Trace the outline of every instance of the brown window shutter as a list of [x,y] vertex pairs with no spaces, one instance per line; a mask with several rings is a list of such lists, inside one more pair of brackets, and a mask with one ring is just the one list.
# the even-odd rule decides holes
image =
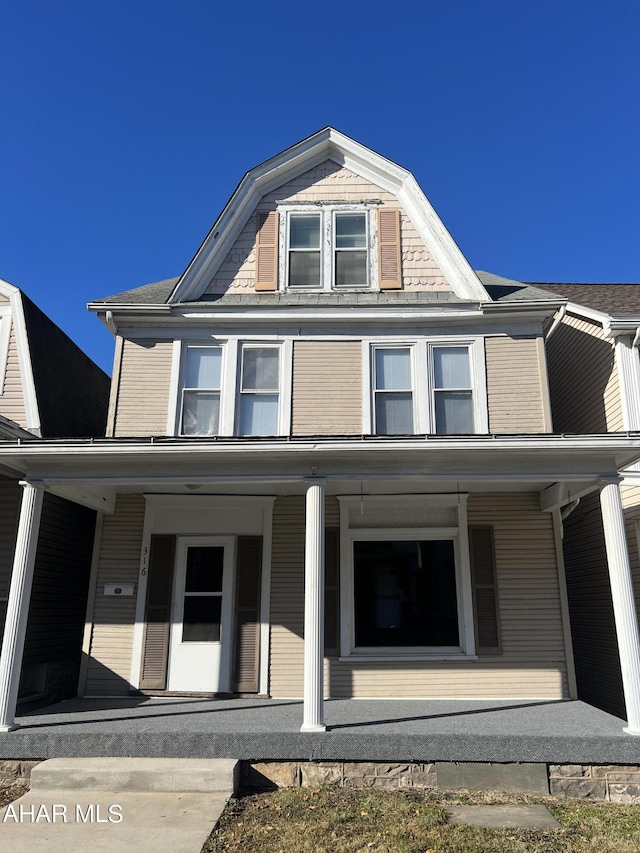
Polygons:
[[279,237],[278,216],[276,211],[269,212],[258,212],[257,217],[256,250],[256,264],[255,291],[276,291],[278,274],[278,241]]
[[478,654],[497,654],[501,653],[498,605],[498,598],[493,527],[486,525],[469,525],[469,537],[477,650]]
[[332,653],[337,654],[339,645],[338,638],[338,629],[339,571],[339,527],[328,527],[325,531],[325,591],[324,646],[325,653]]
[[165,689],[166,683],[171,616],[170,612],[174,571],[176,536],[156,535],[151,537],[148,567],[147,593],[145,612],[144,646],[140,685],[141,689]]
[[258,670],[259,659],[260,605],[263,538],[259,536],[239,536],[237,543],[236,595],[236,627],[234,649],[234,692],[257,693],[259,688]]
[[379,286],[380,290],[391,289],[400,289],[402,285],[402,272],[400,246],[400,211],[396,209],[379,208],[378,213]]

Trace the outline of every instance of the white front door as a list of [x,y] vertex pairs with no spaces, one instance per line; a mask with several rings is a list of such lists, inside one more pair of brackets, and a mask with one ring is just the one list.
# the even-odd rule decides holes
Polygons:
[[234,552],[234,539],[230,537],[194,537],[179,537],[178,542],[172,614],[168,687],[169,691],[188,692],[228,692],[230,688],[232,601]]

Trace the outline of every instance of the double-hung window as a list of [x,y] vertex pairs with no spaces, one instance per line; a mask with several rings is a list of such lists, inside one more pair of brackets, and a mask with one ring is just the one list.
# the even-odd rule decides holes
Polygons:
[[310,207],[306,205],[281,209],[281,245],[284,250],[280,274],[284,289],[299,290],[368,289],[374,277],[375,254],[371,249],[375,236],[373,210],[363,205],[329,204]]
[[333,229],[334,240],[333,244],[334,260],[333,268],[334,284],[336,288],[345,287],[367,287],[369,283],[369,263],[367,247],[367,224],[365,212],[334,212]]
[[375,434],[391,435],[396,434],[411,434],[414,430],[413,406],[412,351],[411,347],[375,347],[373,365],[374,372],[375,420]]
[[435,433],[440,434],[471,434],[475,433],[469,346],[434,346],[430,348],[433,374],[432,390],[435,419]]
[[223,351],[221,346],[203,346],[189,345],[186,349],[183,370],[183,385],[181,395],[180,430],[181,435],[218,435],[220,422],[221,385]]
[[321,273],[321,235],[322,213],[291,213],[289,217],[288,285],[293,288],[319,288],[322,282]]
[[243,344],[241,356],[241,370],[239,390],[238,434],[246,436],[277,435],[279,431],[280,347],[255,344]]
[[430,434],[453,435],[470,435],[487,431],[486,385],[484,369],[484,347],[482,339],[473,339],[446,341],[416,339],[411,342],[393,343],[369,342],[369,377],[365,376],[365,383],[370,382],[371,396],[370,429],[372,434],[383,435]]
[[281,391],[291,380],[291,342],[243,342],[232,338],[218,344],[182,343],[177,351],[181,353],[179,378],[175,416],[177,433],[184,436],[275,436],[287,433],[290,425],[290,396]]

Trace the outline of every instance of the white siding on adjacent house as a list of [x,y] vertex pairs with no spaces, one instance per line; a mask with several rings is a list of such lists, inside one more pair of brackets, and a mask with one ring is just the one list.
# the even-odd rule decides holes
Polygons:
[[362,347],[359,341],[342,342],[332,341],[295,341],[293,353],[292,427],[292,435],[345,435],[362,433]]
[[9,344],[7,363],[4,380],[3,393],[0,393],[0,414],[18,424],[24,428],[28,427],[20,368],[15,330],[15,326],[12,321]]
[[612,341],[605,339],[602,326],[567,313],[564,320],[547,342],[547,350],[551,397],[555,431],[569,433],[600,433],[623,430],[622,410],[618,375]]
[[[382,205],[400,207],[397,199],[390,193],[331,160],[327,160],[263,197],[257,207],[257,211],[276,210],[276,202],[315,202],[322,201],[343,202],[380,201]],[[401,210],[400,222],[403,275],[403,286],[406,291],[423,290],[451,290],[447,281],[407,215]],[[211,294],[238,291],[253,291],[255,283],[255,250],[257,219],[254,211],[205,292]]]
[[[555,546],[551,515],[540,512],[538,494],[517,494],[470,495],[468,506],[469,524],[491,524],[494,528],[498,588],[502,638],[502,654],[473,661],[362,662],[329,658],[325,662],[326,691],[334,697],[515,698],[566,698],[568,694],[565,651]],[[301,696],[303,671],[304,549],[304,497],[289,497],[276,500],[274,511],[271,612],[272,616],[270,689],[273,696]],[[327,524],[337,523],[334,501],[330,498],[327,502]]]
[[118,496],[115,513],[104,518],[98,567],[88,668],[85,694],[90,696],[107,695],[126,695],[129,689],[136,603],[136,596],[104,596],[104,584],[134,584],[134,593],[137,588],[145,508],[143,496],[134,494]]
[[506,337],[488,337],[485,342],[489,423],[490,432],[518,434],[529,433],[540,433],[549,431],[548,414],[545,410],[544,385],[547,380],[542,374],[537,337],[517,338]]
[[116,437],[135,436],[166,435],[173,349],[172,340],[158,341],[144,341],[124,340],[113,433]]

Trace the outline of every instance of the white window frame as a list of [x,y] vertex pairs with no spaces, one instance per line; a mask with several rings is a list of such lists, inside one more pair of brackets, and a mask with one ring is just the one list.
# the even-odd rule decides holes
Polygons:
[[[179,397],[177,419],[177,435],[193,437],[198,434],[187,434],[182,431],[185,392],[200,391],[204,393],[219,393],[220,398],[217,436],[221,435],[223,397],[226,355],[227,351],[225,344],[210,342],[188,342],[183,348],[181,355]],[[220,377],[220,385],[219,389],[199,388],[193,388],[185,384],[186,364],[189,351],[196,349],[215,349],[221,351]],[[209,434],[200,434],[205,437]]]
[[[417,381],[416,348],[412,345],[404,343],[403,344],[386,342],[381,344],[374,344],[370,347],[369,364],[371,375],[370,387],[371,389],[371,401],[370,405],[371,413],[371,422],[374,428],[376,427],[376,399],[378,392],[386,393],[383,389],[379,389],[375,388],[376,380],[375,359],[377,350],[401,349],[405,349],[409,351],[411,378],[411,387],[407,390],[401,392],[398,389],[397,393],[406,393],[410,392],[412,395],[412,411],[413,431],[414,435],[420,418],[417,403],[416,387]],[[388,391],[387,393],[394,393],[394,391]]]
[[[167,434],[182,437],[181,426],[183,381],[186,363],[186,352],[189,347],[222,347],[220,406],[218,437],[232,437],[239,436],[239,413],[240,381],[242,350],[243,346],[270,347],[278,347],[280,351],[279,366],[278,436],[288,436],[291,430],[291,418],[292,366],[293,343],[291,339],[277,340],[272,337],[260,337],[244,338],[233,336],[218,338],[208,336],[200,339],[194,338],[174,340],[170,397],[171,401],[168,414]],[[184,436],[188,438],[197,438],[197,436]]]
[[[242,390],[243,354],[245,350],[259,348],[270,348],[278,350],[278,382],[277,425],[275,435],[285,435],[289,433],[288,428],[284,432],[288,417],[290,422],[290,403],[289,407],[289,414],[282,398],[286,396],[290,398],[291,394],[285,394],[285,389],[291,386],[285,386],[285,349],[282,342],[272,341],[241,341],[238,347],[235,425],[235,436],[242,436],[240,430],[241,406]],[[268,394],[272,396],[273,392],[245,392],[247,393]]]
[[363,434],[375,435],[375,406],[374,367],[375,350],[379,348],[410,348],[412,360],[414,423],[414,434],[435,435],[435,423],[434,380],[432,350],[438,347],[467,347],[469,352],[472,398],[475,434],[488,434],[488,414],[485,351],[485,342],[482,336],[459,336],[435,337],[425,338],[404,338],[366,339],[362,341],[363,384],[362,389],[363,411]]
[[[368,292],[375,288],[378,281],[377,224],[376,212],[378,204],[373,202],[351,203],[325,203],[278,204],[279,222],[279,266],[278,270],[279,290],[285,292],[326,292],[331,291]],[[337,213],[364,213],[366,228],[367,270],[367,285],[346,285],[336,286],[335,281],[335,217]],[[313,214],[320,214],[320,284],[316,286],[289,286],[290,221],[292,214]]]
[[[359,507],[363,499],[359,496],[338,496],[340,513],[340,659],[363,660],[436,660],[477,659],[475,640],[472,589],[467,520],[467,494],[450,494],[446,495],[413,495],[365,496],[367,507],[387,507],[391,501],[394,507],[406,505],[407,511],[417,507],[428,508],[457,507],[457,527],[378,528],[349,528],[350,510]],[[456,578],[456,592],[458,613],[459,647],[355,647],[355,610],[353,545],[355,541],[377,541],[397,541],[448,540],[453,542]]]

